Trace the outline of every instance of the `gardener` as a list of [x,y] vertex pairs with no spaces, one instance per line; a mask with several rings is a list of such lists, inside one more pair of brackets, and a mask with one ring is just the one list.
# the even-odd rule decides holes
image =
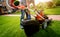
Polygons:
[[18,7],[21,11],[21,20],[20,18],[21,24],[20,22],[21,26],[21,28],[23,28],[21,22],[22,24],[22,22],[24,19],[25,13],[26,15],[26,19],[29,20],[31,19],[30,12],[26,5],[23,4],[23,1],[19,7]]
[[[31,19],[30,13],[27,7],[26,4],[25,4],[26,2],[24,2],[25,0],[23,1],[23,0],[21,0],[21,6],[19,1],[16,1],[14,2],[14,0],[12,0],[10,3],[11,3],[12,6],[15,8],[17,8],[21,10],[21,20],[20,21],[22,22],[22,20],[24,20],[24,17],[26,13],[26,18],[27,18],[27,20],[30,20]],[[14,3],[13,3],[14,2]]]

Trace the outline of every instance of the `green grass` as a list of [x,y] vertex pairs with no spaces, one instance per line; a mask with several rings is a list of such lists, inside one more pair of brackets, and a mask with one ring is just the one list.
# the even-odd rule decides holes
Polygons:
[[[24,34],[24,30],[20,29],[20,17],[18,16],[9,16],[11,17],[7,16],[0,16],[0,37],[26,37],[25,32]],[[60,21],[54,21],[51,26],[50,25],[47,29],[47,32],[43,30],[41,30],[35,34],[34,35],[33,37],[60,37]]]
[[57,7],[49,9],[47,9],[43,12],[45,12],[45,14],[54,15],[60,15],[60,6]]
[[19,17],[15,17],[11,16],[13,17],[4,16],[0,16],[0,37],[25,37],[24,31],[20,29],[20,18]]
[[[60,15],[60,6],[58,6],[54,8],[46,9],[45,8],[44,13],[48,15]],[[14,13],[12,14],[18,14],[22,13],[18,11]],[[30,11],[31,14],[36,14],[32,11]]]
[[60,37],[60,21],[53,21],[52,25],[47,28],[46,30],[42,30],[42,29],[38,32],[35,34],[34,33],[34,37]]

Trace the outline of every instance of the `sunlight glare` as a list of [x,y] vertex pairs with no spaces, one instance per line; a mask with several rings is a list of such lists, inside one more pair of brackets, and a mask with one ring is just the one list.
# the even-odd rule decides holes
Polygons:
[[37,5],[38,3],[42,2],[42,3],[51,1],[53,0],[35,0],[35,4]]

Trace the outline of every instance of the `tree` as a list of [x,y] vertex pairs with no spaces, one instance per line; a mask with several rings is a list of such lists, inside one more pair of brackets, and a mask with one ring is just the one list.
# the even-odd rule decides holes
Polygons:
[[60,6],[60,0],[53,0],[53,2],[54,2],[56,6]]

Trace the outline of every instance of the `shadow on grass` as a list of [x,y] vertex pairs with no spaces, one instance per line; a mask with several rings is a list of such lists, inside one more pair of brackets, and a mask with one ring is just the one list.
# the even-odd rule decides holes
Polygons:
[[38,32],[36,34],[35,33],[33,37],[60,37],[60,35],[55,32],[50,28],[45,29],[47,30],[42,30],[42,29]]

